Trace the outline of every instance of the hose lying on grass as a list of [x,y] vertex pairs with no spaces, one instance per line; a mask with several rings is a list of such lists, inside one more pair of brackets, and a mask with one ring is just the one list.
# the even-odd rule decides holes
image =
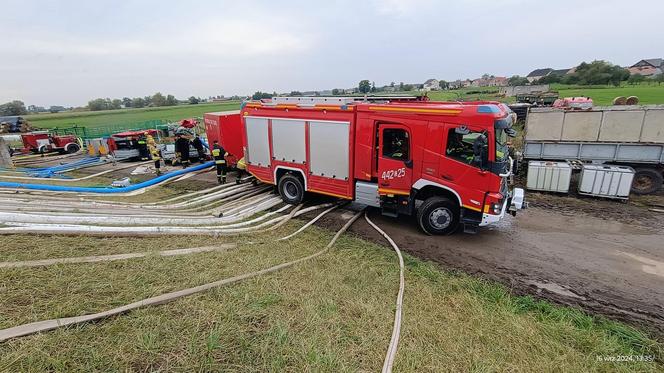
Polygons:
[[47,196],[36,196],[24,195],[16,197],[4,198],[0,197],[0,211],[15,211],[19,208],[26,210],[43,210],[45,205],[52,209],[74,210],[81,212],[88,210],[96,215],[109,214],[115,214],[119,211],[133,211],[133,214],[145,214],[143,211],[171,213],[177,208],[178,215],[192,210],[199,211],[203,208],[207,209],[211,215],[218,215],[219,212],[214,213],[215,204],[232,198],[234,202],[239,200],[239,197],[248,197],[269,190],[270,186],[254,187],[246,185],[234,185],[227,189],[217,191],[206,196],[196,197],[184,202],[179,202],[167,205],[127,205],[111,202],[70,199],[60,199]]
[[172,302],[180,298],[244,280],[266,274],[275,272],[315,258],[325,253],[333,246],[336,241],[361,215],[362,210],[353,216],[334,236],[330,242],[321,250],[310,255],[292,261],[279,264],[265,269],[228,278],[190,288],[172,292],[149,298],[105,311],[93,314],[82,316],[54,319],[30,323],[6,329],[0,330],[0,342],[10,339],[50,330],[65,326],[101,319],[121,314],[136,309],[148,306],[158,305]]
[[167,227],[157,226],[146,226],[142,227],[130,226],[125,227],[121,226],[72,225],[70,224],[46,224],[24,223],[6,222],[7,227],[0,228],[0,234],[32,233],[37,234],[86,235],[111,236],[121,237],[123,236],[130,237],[160,235],[168,234],[173,235],[206,235],[215,237],[240,234],[250,232],[254,233],[264,231],[260,229],[276,224],[282,225],[292,218],[314,210],[329,207],[333,204],[328,203],[305,208],[296,212],[292,215],[282,216],[277,217],[257,225],[246,227],[242,226],[244,222],[222,226],[199,226],[193,227],[171,226]]
[[397,296],[393,330],[392,334],[382,369],[382,373],[389,373],[391,372],[398,347],[402,318],[403,296],[405,284],[404,275],[404,262],[399,248],[393,240],[382,230],[375,224],[370,219],[367,212],[365,212],[365,220],[387,240],[393,248],[397,254],[400,268],[400,281],[399,290]]
[[90,263],[103,262],[141,258],[151,255],[156,255],[164,257],[184,255],[191,254],[214,251],[225,251],[236,247],[236,244],[220,244],[215,246],[181,249],[176,249],[152,252],[144,252],[104,255],[94,256],[74,257],[45,259],[28,261],[6,262],[0,262],[0,268],[11,268],[38,267],[59,264],[84,263]]
[[[145,164],[154,162],[152,161],[143,162],[134,164],[123,165],[119,167],[115,166],[111,169],[106,170],[93,174],[82,177],[76,178],[69,178],[57,179],[58,182],[78,182],[101,176],[106,174],[125,169],[139,166]],[[0,178],[6,179],[29,180],[43,180],[43,177],[19,176],[10,176],[0,175]]]
[[66,192],[87,193],[103,193],[107,194],[116,193],[122,193],[131,192],[151,186],[174,177],[180,176],[184,174],[201,170],[208,168],[214,165],[212,161],[189,168],[168,173],[144,182],[120,188],[98,187],[84,187],[66,186],[43,184],[34,184],[11,182],[0,182],[0,188],[26,189],[44,191]]

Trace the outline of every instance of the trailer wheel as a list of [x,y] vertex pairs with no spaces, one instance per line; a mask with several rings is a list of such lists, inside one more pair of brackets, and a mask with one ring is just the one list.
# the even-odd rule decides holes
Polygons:
[[459,220],[459,207],[449,199],[442,197],[434,196],[425,200],[419,208],[417,214],[417,220],[422,230],[429,235],[447,235],[453,233],[458,228]]
[[304,188],[301,180],[297,177],[291,174],[286,174],[280,178],[278,185],[279,194],[286,203],[291,204],[299,204],[303,200],[304,196]]
[[71,143],[67,145],[65,149],[66,153],[73,154],[81,150],[79,145],[74,143]]
[[661,188],[664,179],[661,173],[657,170],[650,168],[636,168],[634,179],[631,187],[631,191],[636,194],[642,195],[643,194],[649,194],[655,192]]

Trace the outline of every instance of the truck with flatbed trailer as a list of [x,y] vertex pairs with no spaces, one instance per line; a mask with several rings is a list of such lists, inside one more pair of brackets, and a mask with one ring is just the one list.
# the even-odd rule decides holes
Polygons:
[[631,188],[633,194],[646,194],[656,192],[661,188],[664,178],[664,106],[658,105],[649,106],[627,106],[595,107],[589,110],[567,110],[552,108],[531,108],[528,114],[525,128],[523,158],[529,161],[567,161],[581,163],[612,166],[627,166],[633,168],[635,172]]
[[[507,139],[515,134],[512,126],[516,117],[506,105],[496,102],[433,102],[424,98],[402,97],[277,97],[270,100],[252,101],[243,104],[239,114],[220,116],[222,127],[235,121],[240,125],[242,151],[249,172],[262,182],[275,185],[283,200],[292,204],[301,203],[306,193],[317,193],[354,201],[381,209],[382,213],[389,216],[414,215],[422,230],[428,234],[449,234],[461,227],[467,232],[474,233],[478,227],[494,223],[525,206],[523,189],[511,189],[509,183],[513,165]],[[208,138],[220,137],[223,148],[230,148],[238,140],[223,136],[220,128],[208,133]]]

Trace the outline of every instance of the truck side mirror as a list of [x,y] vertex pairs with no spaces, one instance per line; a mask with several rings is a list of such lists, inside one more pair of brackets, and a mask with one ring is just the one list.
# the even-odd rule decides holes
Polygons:
[[406,161],[404,161],[405,168],[406,167],[412,169],[413,167],[413,161],[414,160],[410,159]]
[[473,144],[474,163],[480,167],[480,169],[485,170],[488,165],[488,143],[486,135],[480,134],[475,140]]

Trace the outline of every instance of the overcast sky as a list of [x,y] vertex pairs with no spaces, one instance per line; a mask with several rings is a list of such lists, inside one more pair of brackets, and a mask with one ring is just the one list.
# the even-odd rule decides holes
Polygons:
[[100,97],[144,96],[159,91],[179,97],[244,94],[260,91],[316,90],[353,87],[362,79],[369,79],[380,85],[396,82],[416,83],[431,78],[450,80],[477,77],[485,73],[501,76],[524,75],[538,67],[568,68],[585,60],[604,59],[620,65],[630,65],[642,58],[664,57],[664,0],[640,0],[636,10],[625,0],[546,1],[496,0],[444,1],[409,0],[343,1],[155,1],[62,1],[0,0],[2,16],[2,55],[0,59],[0,103],[15,99],[23,100],[27,105],[85,105],[89,99]]

